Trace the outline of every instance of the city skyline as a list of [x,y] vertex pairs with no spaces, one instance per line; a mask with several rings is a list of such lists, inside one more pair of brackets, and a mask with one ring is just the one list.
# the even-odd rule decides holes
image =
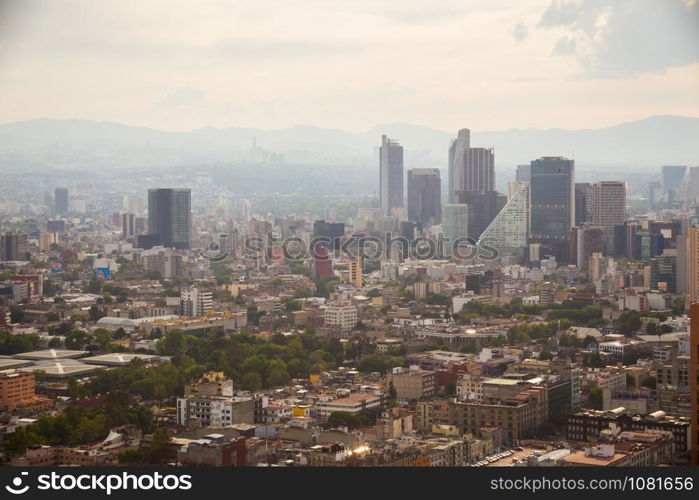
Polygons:
[[[699,456],[699,0],[405,0],[226,1],[0,0],[0,117],[0,226],[0,469],[7,492],[21,495],[51,475],[52,490],[89,490],[94,495],[180,494],[258,484],[247,476],[286,467],[287,480],[274,483],[286,497],[305,467],[346,478],[372,468],[411,468],[384,482],[396,497],[396,486],[486,487],[488,498],[504,492],[545,497],[569,491],[695,493]],[[438,482],[418,479],[420,467]]]

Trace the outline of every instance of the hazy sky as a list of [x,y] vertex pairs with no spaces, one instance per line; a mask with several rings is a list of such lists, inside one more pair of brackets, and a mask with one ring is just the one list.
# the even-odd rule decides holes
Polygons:
[[42,117],[99,119],[172,130],[186,130],[205,126],[279,128],[300,124],[364,131],[380,123],[407,122],[450,131],[463,127],[484,130],[515,128],[581,128],[607,126],[656,114],[699,116],[699,1],[693,0],[399,0],[189,1],[113,0],[0,0],[0,123]]

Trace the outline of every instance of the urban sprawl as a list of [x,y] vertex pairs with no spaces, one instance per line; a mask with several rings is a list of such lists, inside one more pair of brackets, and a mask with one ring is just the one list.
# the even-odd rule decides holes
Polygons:
[[[445,152],[449,168],[404,169],[402,144],[384,135],[378,148],[377,198],[344,218],[336,208],[274,215],[244,196],[232,196],[200,176],[161,184],[121,179],[129,189],[85,188],[79,182],[19,187],[15,199],[6,193],[0,205],[0,437],[3,463],[14,466],[126,465],[303,466],[461,466],[484,467],[697,465],[699,318],[699,166],[658,166],[658,179],[632,200],[623,178],[576,183],[574,159],[548,155],[519,166],[505,193],[496,191],[494,149],[471,146],[469,129],[462,129]],[[283,158],[263,158],[253,168]]]

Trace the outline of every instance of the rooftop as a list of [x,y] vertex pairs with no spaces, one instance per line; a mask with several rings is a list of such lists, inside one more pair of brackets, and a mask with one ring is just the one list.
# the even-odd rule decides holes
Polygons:
[[151,361],[155,359],[160,359],[156,356],[140,354],[118,353],[102,354],[81,359],[82,363],[111,366],[127,366],[133,359],[141,359],[145,361]]
[[44,350],[33,351],[17,354],[16,353],[13,357],[17,359],[40,360],[52,360],[63,359],[78,358],[89,354],[88,351],[57,349],[46,349]]
[[63,359],[61,360],[39,361],[32,365],[19,370],[30,372],[43,371],[48,377],[59,378],[66,378],[72,376],[87,374],[99,369],[101,367],[85,364],[77,360],[71,359]]

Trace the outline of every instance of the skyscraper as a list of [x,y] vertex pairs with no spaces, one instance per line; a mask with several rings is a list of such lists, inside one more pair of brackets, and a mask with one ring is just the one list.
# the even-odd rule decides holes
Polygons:
[[517,182],[510,186],[511,195],[507,202],[480,236],[479,243],[486,243],[501,252],[518,252],[523,254],[526,249],[530,226],[530,188],[527,182]]
[[604,253],[604,228],[597,225],[582,225],[584,226],[575,228],[575,241],[576,247],[575,252],[576,264],[580,271],[584,272],[588,270],[589,262],[594,253]]
[[483,232],[490,224],[507,202],[506,196],[498,194],[496,191],[488,191],[484,192],[476,191],[461,191],[457,193],[457,199],[459,203],[468,205],[468,226],[469,236],[476,240],[478,240]]
[[575,213],[574,226],[580,226],[584,223],[589,221],[590,219],[588,211],[588,195],[591,184],[589,183],[575,183]]
[[54,197],[55,203],[55,212],[58,214],[64,214],[68,213],[69,209],[69,205],[68,188],[56,188]]
[[22,261],[29,260],[30,256],[27,235],[21,233],[9,232],[0,236],[0,260],[5,261]]
[[470,129],[461,129],[458,133],[457,138],[452,141],[449,150],[449,203],[458,203],[458,191],[475,191],[480,192],[493,191],[495,185],[494,162],[494,151],[490,148],[470,148]]
[[441,219],[441,182],[439,170],[435,168],[421,168],[408,170],[407,189],[407,218],[411,221],[426,224],[439,224]]
[[393,208],[403,208],[404,187],[403,174],[403,147],[396,141],[391,140],[388,136],[382,134],[382,143],[380,149],[380,202],[384,215],[390,215]]
[[[600,226],[604,228],[605,236],[605,244],[606,252],[610,254],[614,246],[614,228],[616,225],[623,224],[626,219],[626,186],[624,182],[620,181],[603,181],[591,184],[588,190],[586,199],[587,217],[591,224]],[[578,211],[577,198],[576,197],[576,214]]]
[[316,220],[313,225],[313,238],[321,238],[327,249],[332,251],[340,247],[342,238],[345,233],[345,227],[344,223],[334,222],[323,220]]
[[516,171],[516,182],[524,182],[529,183],[531,180],[531,165],[518,165]]
[[191,231],[191,189],[149,189],[148,196],[148,227],[149,233],[155,236],[158,245],[180,249],[190,249]]
[[314,278],[329,278],[333,276],[332,263],[331,257],[329,254],[327,244],[318,242],[314,245],[311,262],[312,268],[312,274]]
[[565,261],[568,253],[567,244],[570,231],[575,219],[575,176],[574,161],[563,157],[543,157],[531,162],[531,236],[534,241],[548,245],[559,261]]
[[688,202],[696,204],[699,202],[699,166],[695,167],[690,167],[688,171],[688,177],[687,198]]
[[683,182],[687,171],[687,166],[663,166],[661,172],[661,176],[663,193],[668,196],[673,189],[679,189]]
[[699,227],[695,226],[690,226],[688,233],[688,238],[686,250],[682,256],[687,260],[684,264],[683,269],[687,271],[687,285],[690,302],[699,302]]
[[443,207],[443,223],[444,235],[448,240],[447,245],[450,246],[458,238],[464,238],[468,236],[468,205],[464,204],[445,204]]
[[587,211],[589,216],[589,220],[592,224],[603,226],[607,230],[612,230],[614,225],[621,224],[626,220],[626,187],[624,182],[620,181],[602,181],[590,185],[587,198]]

